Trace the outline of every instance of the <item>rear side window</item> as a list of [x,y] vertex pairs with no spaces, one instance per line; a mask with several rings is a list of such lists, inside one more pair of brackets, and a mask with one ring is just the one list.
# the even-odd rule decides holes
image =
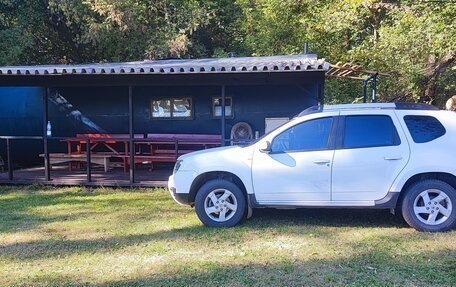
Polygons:
[[438,138],[444,135],[446,131],[444,127],[435,117],[429,116],[417,116],[405,116],[404,120],[411,135],[415,143],[424,143],[429,142]]
[[394,124],[389,116],[385,115],[359,115],[354,116],[345,116],[345,126],[344,131],[343,148],[362,148],[386,146],[391,146],[400,145],[400,139]]

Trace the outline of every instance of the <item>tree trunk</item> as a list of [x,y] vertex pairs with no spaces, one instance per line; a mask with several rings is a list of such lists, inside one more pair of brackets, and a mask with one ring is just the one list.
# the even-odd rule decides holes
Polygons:
[[435,98],[436,91],[437,87],[437,80],[440,74],[444,72],[446,68],[452,64],[455,59],[455,51],[450,51],[437,61],[436,62],[435,55],[429,55],[428,59],[428,63],[424,71],[424,78],[421,82],[421,94],[419,102],[427,103],[431,103]]

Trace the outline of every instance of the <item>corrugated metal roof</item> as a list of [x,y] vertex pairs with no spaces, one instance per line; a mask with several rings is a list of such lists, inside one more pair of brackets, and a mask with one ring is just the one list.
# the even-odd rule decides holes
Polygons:
[[256,73],[267,72],[326,71],[330,68],[330,64],[323,60],[319,60],[315,54],[306,54],[304,55],[290,55],[259,57],[243,57],[221,58],[157,60],[156,61],[148,60],[133,62],[111,63],[99,63],[68,65],[51,65],[29,66],[10,66],[0,67],[0,75],[85,75],[103,74],[110,75],[133,74],[182,74],[215,73]]

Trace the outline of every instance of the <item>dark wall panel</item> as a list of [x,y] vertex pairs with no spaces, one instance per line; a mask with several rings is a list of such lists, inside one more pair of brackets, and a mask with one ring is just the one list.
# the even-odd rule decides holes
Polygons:
[[[135,133],[220,133],[220,119],[214,118],[212,114],[212,98],[221,96],[221,87],[207,86],[196,86],[192,87],[133,87]],[[234,117],[226,119],[228,138],[231,127],[236,123],[242,121],[249,123],[254,131],[259,131],[262,135],[265,129],[264,122],[266,117],[292,117],[307,107],[317,104],[318,86],[312,83],[306,83],[298,85],[226,86],[226,96],[233,98],[233,105]],[[78,111],[102,130],[111,133],[128,133],[128,113],[127,88],[62,88],[58,90],[60,95],[73,105],[74,109]],[[151,99],[170,98],[171,97],[191,97],[193,102],[193,117],[189,119],[159,119],[151,117]],[[71,136],[78,132],[92,132],[90,128],[80,120],[68,116],[68,112],[58,112],[50,115],[54,132],[61,136]],[[73,123],[69,125],[67,121],[69,117]]]
[[[17,136],[38,136],[42,134],[42,116],[41,118],[43,104],[42,101],[42,89],[31,87],[10,87],[6,88],[0,88],[0,135]],[[41,141],[34,141],[16,140],[11,142],[11,150],[14,156],[15,162],[24,162],[29,160],[34,163],[39,160],[37,155],[42,152],[43,145]],[[6,161],[6,140],[0,140],[0,156]]]
[[1,124],[0,135],[41,135],[42,119],[42,88],[32,88],[12,87],[10,88],[0,88],[0,120]]
[[[202,133],[219,134],[221,129],[221,121],[212,116],[212,98],[220,96],[221,86],[194,86],[137,86],[133,88],[135,133]],[[78,133],[94,133],[98,132],[117,133],[128,133],[128,87],[66,87],[49,90],[49,118],[51,122],[53,136],[74,136]],[[226,119],[226,137],[229,138],[231,129],[234,124],[241,121],[249,123],[254,131],[259,131],[260,135],[264,133],[266,117],[292,117],[304,109],[317,104],[324,79],[324,74],[309,73],[299,83],[293,84],[231,85],[226,87],[226,97],[232,97],[234,117]],[[42,135],[42,88],[9,87],[0,89],[0,135]],[[151,117],[151,99],[168,97],[191,97],[193,101],[193,117],[189,119],[155,119]],[[33,143],[21,142],[14,143],[15,160],[30,162],[32,157],[38,160],[37,154],[42,152],[42,143],[38,141]],[[64,145],[54,141],[51,145],[51,151],[64,150]],[[5,158],[5,142],[0,140],[0,155]]]

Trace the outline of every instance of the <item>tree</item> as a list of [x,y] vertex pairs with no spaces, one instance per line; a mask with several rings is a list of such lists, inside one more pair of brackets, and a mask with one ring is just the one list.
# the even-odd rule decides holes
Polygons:
[[380,26],[378,31],[379,37],[378,41],[373,41],[372,37],[366,38],[365,43],[361,46],[354,49],[352,55],[354,59],[361,59],[374,69],[381,69],[393,72],[394,77],[388,79],[383,87],[383,96],[385,100],[412,100],[433,103],[443,106],[444,100],[449,96],[445,92],[447,83],[441,81],[454,65],[456,46],[456,4],[451,2],[424,2],[398,1],[392,4],[380,2],[375,2],[370,5],[371,9],[378,6],[377,10],[384,10],[384,18],[389,19]]
[[[0,65],[17,64],[37,64],[140,60],[146,58],[152,59],[226,56],[228,52],[234,51],[239,55],[269,55],[302,53],[305,41],[309,43],[312,52],[332,63],[345,62],[362,65],[365,69],[390,72],[392,77],[380,77],[378,84],[379,101],[416,101],[433,103],[442,107],[450,96],[456,94],[456,68],[455,64],[456,42],[456,5],[455,1],[366,0],[129,0],[0,0]],[[349,102],[358,100],[362,90],[360,82],[330,79],[326,83],[326,94],[328,102]]]
[[[23,64],[72,63],[92,61],[123,61],[186,56],[192,44],[190,40],[193,33],[201,27],[206,25],[213,16],[200,1],[192,0],[161,0],[157,1],[135,0],[1,0],[0,5],[0,33],[1,41],[8,53],[0,58],[1,64]],[[12,48],[8,44],[13,42],[20,43]]]
[[[255,54],[262,55],[296,53],[302,52],[303,43],[307,41],[311,43],[312,50],[333,63],[340,61],[361,64],[367,69],[391,72],[391,78],[381,78],[379,84],[379,100],[387,101],[394,100],[430,102],[443,106],[444,99],[455,92],[447,74],[454,74],[454,56],[456,48],[456,3],[449,1],[407,1],[347,0],[315,1],[302,0],[298,1],[284,0],[238,0],[247,20],[243,22],[243,29],[246,36],[246,43]],[[335,101],[351,101],[357,97],[346,93],[361,84],[330,80],[327,84],[327,89],[334,95],[343,94],[336,97]]]

